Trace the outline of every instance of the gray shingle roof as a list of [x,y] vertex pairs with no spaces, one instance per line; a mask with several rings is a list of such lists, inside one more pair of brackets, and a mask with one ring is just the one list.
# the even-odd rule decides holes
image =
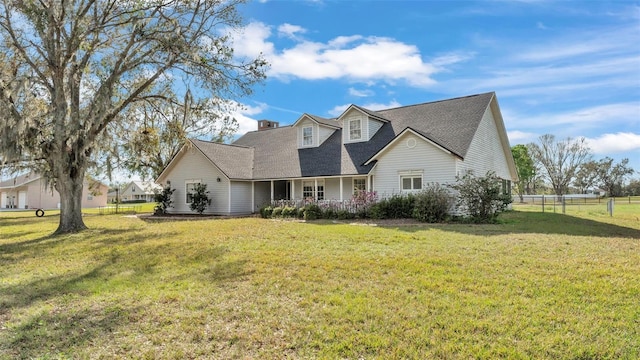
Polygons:
[[253,159],[254,148],[235,145],[230,145],[193,139],[190,142],[216,165],[228,178],[235,179],[252,179]]
[[482,94],[428,103],[378,111],[378,113],[389,120],[396,135],[406,129],[410,128],[455,154],[464,158],[484,114],[495,94],[491,92]]
[[333,127],[340,128],[341,128],[341,126],[339,122],[335,121],[335,119],[329,119],[309,114],[304,114],[306,115],[314,120],[319,123],[322,124]]
[[[298,149],[296,127],[285,126],[267,131],[255,131],[247,133],[230,145],[218,144],[195,140],[194,144],[231,178],[244,179],[277,179],[306,177],[365,174],[369,172],[374,163],[366,166],[362,165],[405,129],[410,128],[461,158],[465,157],[472,140],[484,114],[495,94],[491,92],[482,94],[383,110],[373,111],[357,107],[370,115],[388,120],[368,142],[342,144],[342,129],[338,128],[323,144],[315,148]],[[335,120],[308,115],[321,124],[336,126]]]

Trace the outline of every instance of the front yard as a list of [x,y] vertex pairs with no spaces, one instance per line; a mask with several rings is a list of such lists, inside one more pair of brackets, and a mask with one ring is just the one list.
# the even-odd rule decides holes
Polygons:
[[503,215],[501,225],[381,225],[337,223],[325,221],[307,223],[253,218],[219,220],[147,222],[135,217],[86,215],[85,220],[91,230],[74,235],[50,237],[59,220],[54,213],[38,219],[30,213],[0,212],[0,358],[152,358],[156,359],[309,358],[387,359],[470,358],[639,359],[640,355],[640,221],[637,208],[626,211],[621,205],[615,218],[585,212],[581,216],[515,211]]

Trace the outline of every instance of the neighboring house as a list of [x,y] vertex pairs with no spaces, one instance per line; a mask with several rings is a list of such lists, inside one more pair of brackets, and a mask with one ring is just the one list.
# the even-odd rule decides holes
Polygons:
[[160,184],[167,184],[174,188],[172,213],[188,213],[194,185],[198,183],[206,184],[212,202],[206,212],[214,214],[244,214],[256,212],[258,208],[271,200],[280,199],[349,200],[356,191],[376,191],[380,198],[402,193],[419,191],[428,183],[451,183],[470,170],[480,177],[493,170],[503,181],[504,191],[509,193],[512,181],[517,179],[516,170],[495,92],[384,110],[373,111],[354,105],[349,106],[338,118],[328,119],[304,113],[293,125],[279,127],[278,123],[265,120],[258,121],[258,131],[249,132],[229,145],[191,139],[172,160],[155,181]]
[[115,190],[111,191],[110,190],[107,194],[107,202],[110,203],[115,203],[117,200],[119,196],[119,192]]
[[[58,192],[50,187],[42,177],[33,173],[28,173],[0,182],[0,208],[5,209],[9,208],[20,209],[56,209],[60,207],[60,197]],[[105,206],[107,202],[107,195],[108,187],[99,182],[85,180],[82,198],[82,207],[87,208]]]
[[119,197],[121,202],[133,201],[137,201],[154,202],[155,191],[162,191],[162,186],[159,185],[153,182],[145,181],[132,181],[120,192]]

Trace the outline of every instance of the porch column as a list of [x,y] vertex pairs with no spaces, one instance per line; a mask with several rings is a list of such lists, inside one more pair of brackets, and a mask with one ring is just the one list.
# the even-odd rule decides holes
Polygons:
[[318,178],[314,179],[314,197],[315,201],[318,201],[318,183],[317,179]]
[[367,175],[367,189],[365,189],[369,192],[372,191],[371,186],[371,176],[369,175]]
[[340,188],[340,200],[342,203],[343,199],[343,177],[338,178],[340,179],[339,190]]
[[256,209],[255,206],[255,183],[256,182],[252,181],[251,192],[251,206],[252,210],[251,213],[254,213]]
[[270,182],[270,198],[272,202],[274,199],[274,182],[272,179]]
[[291,180],[291,199],[289,200],[295,200],[295,180]]

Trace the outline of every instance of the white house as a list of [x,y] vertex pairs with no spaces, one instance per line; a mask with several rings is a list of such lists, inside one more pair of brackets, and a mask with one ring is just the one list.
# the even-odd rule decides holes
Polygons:
[[337,118],[329,119],[304,113],[293,125],[279,127],[278,123],[265,120],[258,121],[259,130],[246,133],[232,144],[221,144],[198,140],[190,140],[171,161],[156,180],[157,184],[168,184],[175,189],[173,207],[170,211],[176,213],[190,212],[189,205],[194,184],[206,184],[212,202],[206,212],[214,214],[244,214],[256,212],[258,208],[270,200],[284,199],[347,200],[358,190],[376,191],[381,198],[400,193],[418,191],[429,183],[453,183],[458,175],[471,171],[478,175],[485,175],[487,171],[493,171],[502,179],[505,191],[510,191],[510,183],[518,179],[501,113],[495,93],[491,92],[446,100],[375,111],[352,105]]
[[129,201],[135,201],[154,202],[155,191],[161,191],[163,187],[151,181],[132,181],[125,187],[119,195],[120,201],[126,202]]
[[[22,174],[0,182],[0,208],[5,209],[56,209],[60,207],[60,197],[58,192],[50,187],[40,175],[33,173]],[[108,187],[100,182],[85,180],[82,197],[82,207],[87,208],[105,206],[107,202],[107,195]]]

